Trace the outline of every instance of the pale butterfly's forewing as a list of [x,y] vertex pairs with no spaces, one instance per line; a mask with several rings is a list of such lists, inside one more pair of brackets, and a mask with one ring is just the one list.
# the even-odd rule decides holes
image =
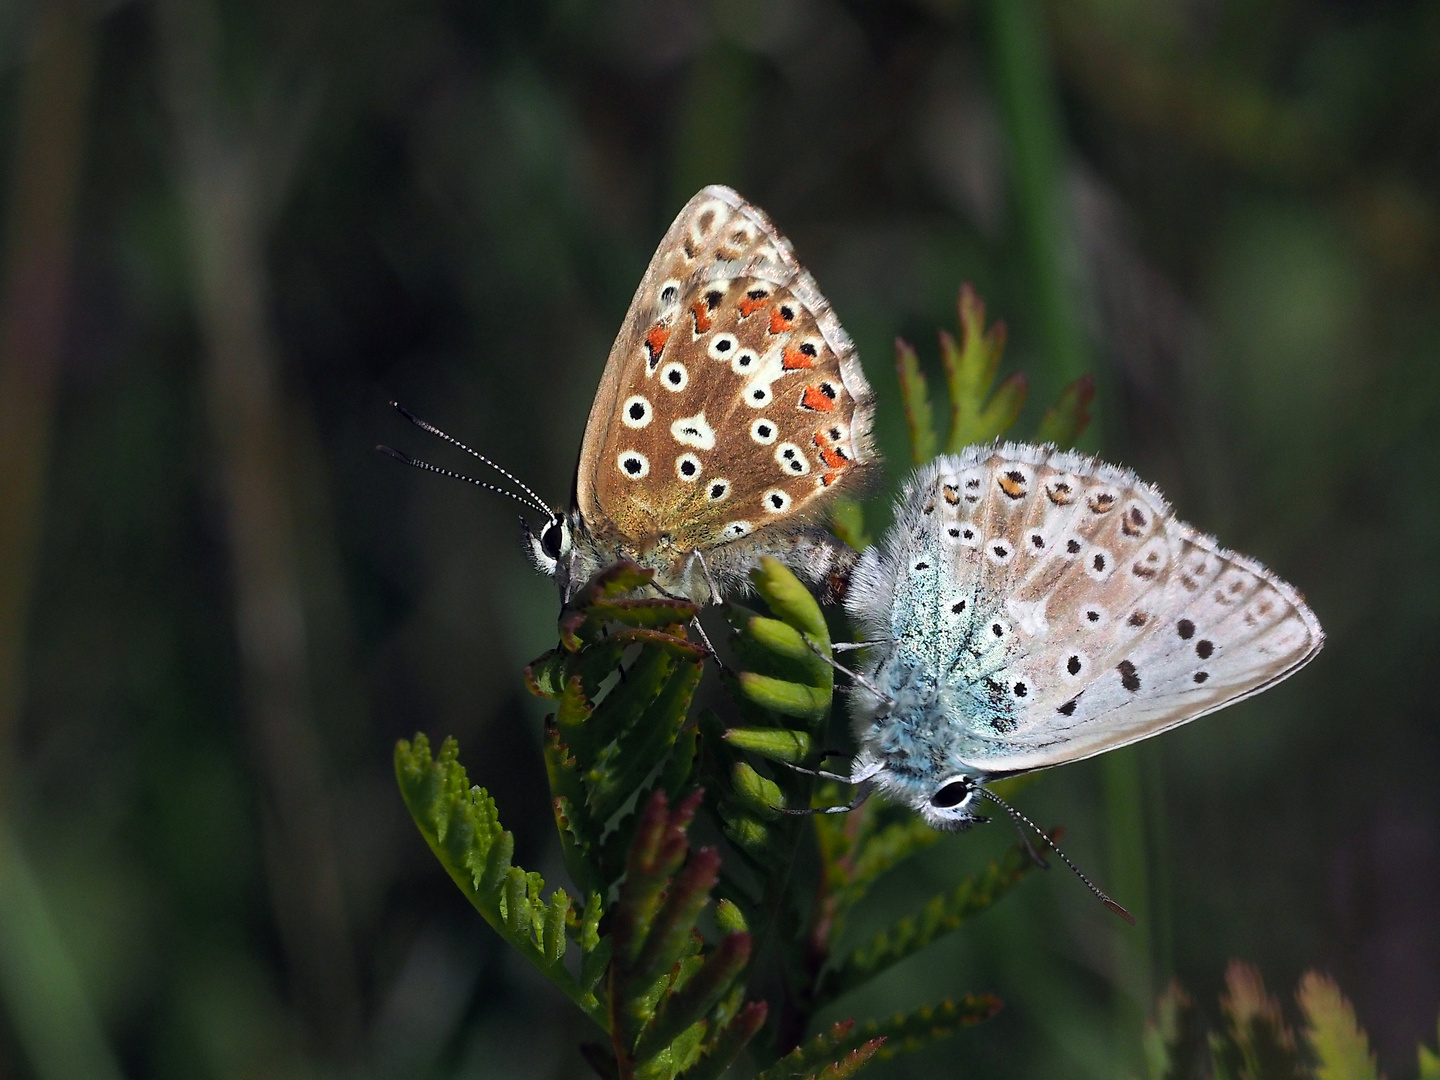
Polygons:
[[864,467],[875,459],[869,435],[874,408],[855,350],[818,288],[764,214],[726,187],[704,188],[681,212],[658,247],[615,342],[587,424],[576,486],[577,508],[587,529],[616,552],[641,554],[661,544],[680,555],[698,550],[722,565],[728,548],[741,540],[751,549],[817,519],[835,494],[855,488]]
[[983,774],[1025,771],[1076,760],[1147,737],[1255,693],[1292,673],[1317,653],[1324,638],[1315,617],[1293,589],[1253,561],[1226,551],[1173,516],[1160,493],[1127,471],[1048,448],[1005,443],[938,459],[911,482],[885,549],[860,564],[850,607],[865,620],[867,637],[896,639],[895,650],[878,665],[899,663],[914,678],[944,694],[954,759]]

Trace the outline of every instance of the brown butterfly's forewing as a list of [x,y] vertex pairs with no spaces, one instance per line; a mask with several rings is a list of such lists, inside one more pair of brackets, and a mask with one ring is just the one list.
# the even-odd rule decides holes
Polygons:
[[[692,198],[666,234],[640,285],[612,351],[587,424],[576,483],[578,559],[583,565],[625,554],[655,567],[662,585],[693,594],[698,580],[714,586],[716,572],[731,581],[761,554],[777,554],[815,579],[829,571],[837,542],[822,537],[816,525],[837,493],[853,491],[875,456],[869,437],[874,405],[854,348],[818,288],[764,214],[727,188],[712,186]],[[707,565],[694,567],[696,551]]]

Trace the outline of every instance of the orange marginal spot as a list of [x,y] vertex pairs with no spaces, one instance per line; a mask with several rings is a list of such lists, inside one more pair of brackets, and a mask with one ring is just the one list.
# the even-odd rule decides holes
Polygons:
[[646,335],[645,342],[649,356],[650,366],[653,367],[658,361],[670,334],[670,329],[660,323],[656,323]]
[[813,358],[797,348],[787,347],[783,350],[782,369],[788,371],[811,368],[813,364]]
[[773,335],[790,330],[793,324],[793,310],[789,305],[783,304],[775,307],[771,314],[769,325],[769,333]]
[[823,384],[807,386],[800,401],[800,407],[812,411],[822,411],[827,412],[833,410],[835,406],[835,394],[832,386],[829,393],[824,392],[828,384]]
[[713,324],[713,320],[709,312],[707,302],[702,298],[693,305],[694,326],[696,335],[708,332]]
[[758,296],[752,296],[748,294],[739,301],[738,306],[739,313],[742,318],[748,317],[765,304],[768,299],[768,293],[764,293]]
[[846,467],[849,463],[849,459],[842,449],[830,440],[822,429],[813,436],[813,443],[819,450],[822,461],[829,469],[838,471]]
[[839,470],[824,473],[821,479],[822,485],[827,487],[831,485],[839,479],[841,474]]

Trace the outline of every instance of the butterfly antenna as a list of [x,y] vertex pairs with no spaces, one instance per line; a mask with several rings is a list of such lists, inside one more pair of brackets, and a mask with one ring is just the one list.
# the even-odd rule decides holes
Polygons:
[[538,510],[548,516],[554,517],[554,511],[544,506],[537,506],[532,502],[509,490],[409,456],[386,445],[382,444],[375,447],[378,451],[414,468],[463,481],[484,489],[511,498],[532,510]]
[[1026,825],[1050,847],[1055,853],[1106,907],[1132,925],[1136,925],[1137,921],[1133,915],[1120,904],[1097,887],[1070,859],[1055,843],[1052,839],[1024,814],[993,793],[982,787],[976,786],[977,792],[1004,810],[1018,824],[1022,822]]
[[424,431],[449,443],[476,458],[508,479],[528,495],[533,501],[534,505],[548,515],[554,516],[554,511],[527,485],[516,476],[484,455],[446,433],[432,424],[418,417],[396,401],[389,403],[405,418]]

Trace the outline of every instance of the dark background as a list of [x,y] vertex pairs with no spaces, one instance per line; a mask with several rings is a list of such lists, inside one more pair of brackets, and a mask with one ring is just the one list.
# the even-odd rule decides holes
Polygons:
[[[1440,4],[1327,0],[803,0],[452,2],[441,0],[163,0],[84,5],[35,0],[0,15],[0,161],[6,185],[0,356],[0,1077],[582,1076],[583,1019],[505,949],[445,877],[405,815],[389,771],[392,742],[417,730],[458,736],[473,778],[492,787],[524,864],[561,881],[538,747],[541,704],[524,693],[521,666],[553,643],[554,592],[517,551],[514,505],[398,466],[372,450],[382,440],[459,464],[388,410],[392,396],[510,465],[553,501],[566,498],[590,398],[628,298],[669,219],[702,183],[733,183],[787,231],[856,340],[877,393],[891,486],[909,464],[893,369],[893,337],[905,334],[938,375],[934,338],[968,279],[1012,332],[1005,367],[1032,377],[1023,434],[1070,377],[1096,372],[1100,420],[1086,443],[1160,483],[1183,514],[1303,588],[1330,636],[1320,659],[1284,687],[1138,749],[1054,772],[1019,797],[1027,812],[1066,827],[1070,854],[1143,918],[1137,932],[1111,918],[1063,871],[1033,877],[1007,902],[839,1008],[862,1017],[982,989],[1008,1001],[1002,1016],[876,1076],[1117,1077],[1138,1069],[1142,1017],[1171,975],[1213,1006],[1229,958],[1253,960],[1283,997],[1312,966],[1339,978],[1393,1075],[1413,1074],[1415,1041],[1434,1039],[1440,984],[1436,657],[1440,570]],[[918,905],[1014,840],[995,826],[939,844],[855,919],[857,936]]]

